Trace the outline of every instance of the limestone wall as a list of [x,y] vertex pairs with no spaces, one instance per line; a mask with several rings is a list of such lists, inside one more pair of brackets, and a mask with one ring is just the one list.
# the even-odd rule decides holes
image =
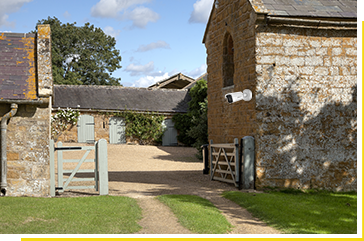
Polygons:
[[257,75],[256,98],[257,132],[256,140],[257,150],[257,180],[259,186],[282,186],[300,188],[322,188],[338,190],[351,190],[356,189],[356,153],[357,143],[356,139],[357,111],[356,95],[357,83],[357,46],[356,31],[350,30],[332,30],[258,25],[256,37],[256,71]]

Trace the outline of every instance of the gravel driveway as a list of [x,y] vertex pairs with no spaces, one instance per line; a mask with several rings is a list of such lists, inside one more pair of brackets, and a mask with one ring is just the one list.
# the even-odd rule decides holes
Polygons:
[[[231,233],[238,234],[263,234],[280,233],[272,228],[268,227],[262,222],[254,218],[244,209],[232,202],[220,196],[223,191],[237,190],[233,185],[216,181],[210,181],[209,176],[202,173],[203,167],[203,163],[195,157],[196,149],[192,148],[182,147],[146,146],[136,145],[112,145],[108,144],[108,153],[109,187],[109,195],[121,195],[131,197],[137,199],[139,204],[143,210],[143,219],[139,222],[143,229],[138,233],[160,234],[189,233],[189,231],[183,228],[168,208],[153,197],[165,194],[183,194],[198,195],[211,201],[225,216],[235,227]],[[84,190],[82,191],[67,191],[60,196],[70,196],[91,195],[96,192]],[[63,158],[80,158],[72,152],[66,152]],[[73,146],[80,144],[71,144]]]

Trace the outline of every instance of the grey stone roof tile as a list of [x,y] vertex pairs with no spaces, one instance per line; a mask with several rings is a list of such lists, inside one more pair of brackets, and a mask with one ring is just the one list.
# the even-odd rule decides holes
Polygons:
[[111,86],[91,86],[81,85],[77,86],[69,85],[54,85],[54,99],[53,108],[67,108],[93,110],[97,111],[98,110],[119,111],[129,109],[127,110],[141,111],[156,112],[185,113],[188,109],[188,103],[191,98],[187,90],[179,90],[157,89],[152,90],[145,88],[134,88]]
[[279,16],[303,16],[322,17],[357,18],[357,0],[261,0],[264,6],[268,11],[268,15]]

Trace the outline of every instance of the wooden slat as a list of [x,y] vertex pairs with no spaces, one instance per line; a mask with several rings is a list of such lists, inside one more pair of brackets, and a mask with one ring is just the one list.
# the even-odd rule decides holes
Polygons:
[[[226,153],[227,156],[233,156],[236,154],[232,153]],[[216,156],[220,153],[217,152],[213,152],[212,155]]]
[[[76,182],[91,181],[95,181],[95,178],[73,178],[71,182]],[[66,178],[64,179],[63,180],[63,181],[67,181],[69,179]]]
[[213,180],[215,180],[225,182],[231,183],[235,184],[235,181],[231,179],[228,179],[216,177],[214,175]]
[[67,189],[93,189],[96,187],[94,186],[68,186]]
[[222,144],[212,144],[211,147],[214,148],[234,148],[235,146],[235,144],[233,143],[226,143]]
[[[79,159],[63,159],[63,162],[72,163],[77,163],[81,160]],[[91,162],[95,162],[95,160],[93,159],[87,159],[82,163]]]
[[[219,165],[223,165],[228,166],[228,162],[223,161],[219,161],[218,164]],[[230,165],[235,166],[235,162],[230,162]],[[214,164],[216,164],[216,161],[211,162]]]
[[[85,169],[81,170],[78,170],[77,173],[93,173],[96,171],[93,169]],[[63,173],[72,173],[73,170],[63,170]]]
[[228,174],[235,175],[235,174],[234,170],[232,173],[230,170],[220,170],[218,169],[214,172],[217,173],[223,173]]

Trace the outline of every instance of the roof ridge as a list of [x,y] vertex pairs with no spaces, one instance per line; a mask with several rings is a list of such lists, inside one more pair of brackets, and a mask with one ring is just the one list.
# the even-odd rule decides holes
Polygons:
[[56,83],[55,87],[60,87],[79,88],[99,88],[122,89],[137,89],[151,91],[164,91],[166,92],[171,91],[169,92],[176,91],[187,91],[184,89],[153,89],[145,87],[131,87],[119,86],[101,85],[57,85]]

